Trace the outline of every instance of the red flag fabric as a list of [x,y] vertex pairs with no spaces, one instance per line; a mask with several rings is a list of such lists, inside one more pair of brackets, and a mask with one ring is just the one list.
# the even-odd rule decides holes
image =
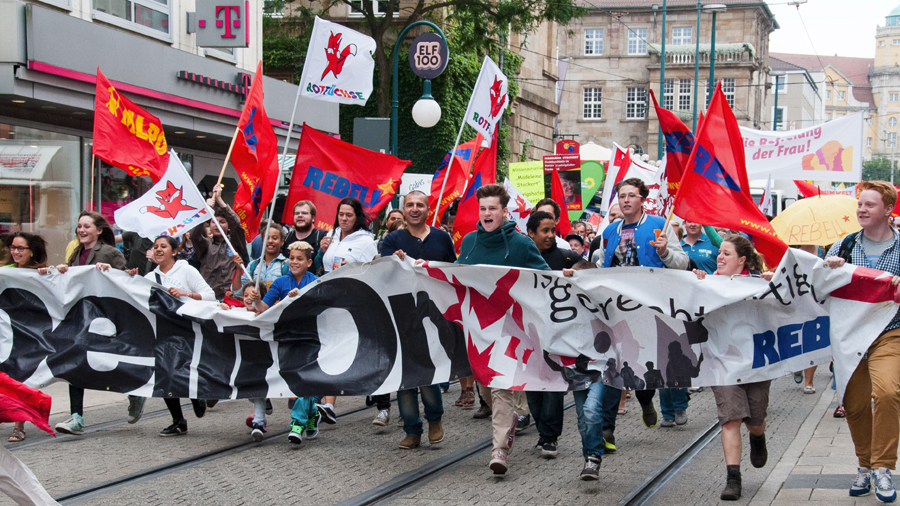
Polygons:
[[497,131],[495,130],[490,146],[479,153],[476,158],[474,164],[475,164],[474,171],[481,173],[483,185],[496,184],[497,179],[496,176],[498,141],[497,143]]
[[369,215],[373,217],[392,199],[400,185],[403,172],[412,163],[387,154],[376,152],[333,138],[304,124],[282,219],[286,223],[293,222],[293,207],[299,200],[311,200],[317,208],[317,220],[314,226],[326,230],[331,230],[338,210],[338,202],[345,197],[354,197],[360,200]]
[[236,137],[230,160],[239,175],[239,185],[235,197],[233,209],[240,218],[248,243],[257,236],[261,219],[276,191],[280,174],[278,163],[277,140],[264,108],[263,99],[262,69],[259,61],[238,125]]
[[478,200],[475,196],[475,192],[483,185],[481,174],[476,171],[471,178],[467,188],[458,206],[454,222],[452,237],[457,255],[460,253],[461,244],[464,237],[469,233],[476,230],[478,219],[479,221],[479,209]]
[[42,430],[49,433],[55,437],[55,433],[49,424],[49,416],[51,408],[51,396],[29,387],[13,379],[4,373],[0,372],[0,422],[16,422],[29,421]]
[[729,106],[719,84],[716,88],[704,121],[700,124],[687,169],[684,173],[675,201],[675,214],[690,221],[742,231],[753,236],[756,249],[765,256],[768,266],[777,266],[788,247],[777,235],[750,195],[741,133],[733,112]]
[[615,180],[611,182],[613,187],[625,178],[631,165],[631,160],[630,151],[627,147],[623,149],[616,149],[614,157],[613,164],[619,168]]
[[694,137],[692,133],[676,115],[670,111],[660,107],[652,90],[649,91],[657,114],[659,123],[665,140],[666,152],[666,160],[664,177],[667,183],[668,195],[674,195],[677,191],[692,150]]
[[433,177],[429,198],[429,214],[426,222],[431,224],[437,211],[438,215],[437,223],[440,223],[444,213],[453,201],[460,197],[470,176],[472,166],[483,139],[479,133],[475,139],[457,146],[453,163],[449,171],[448,179],[441,199],[440,208],[438,206],[438,200],[443,184],[444,177],[448,174],[447,165],[452,151],[447,153]]
[[560,177],[556,168],[553,169],[551,184],[551,198],[560,205],[561,210],[561,214],[557,230],[557,234],[563,237],[567,236],[572,230],[571,222],[569,218],[568,212],[566,209],[564,192],[562,186]]
[[135,176],[149,176],[155,184],[164,176],[169,162],[168,147],[160,120],[136,105],[118,92],[98,67],[97,73],[92,153],[98,158]]

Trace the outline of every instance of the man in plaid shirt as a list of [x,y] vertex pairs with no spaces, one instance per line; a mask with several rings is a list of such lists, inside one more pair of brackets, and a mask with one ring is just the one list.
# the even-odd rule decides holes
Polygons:
[[[871,345],[850,379],[844,395],[844,403],[847,419],[859,462],[858,474],[849,491],[850,496],[869,495],[874,480],[876,496],[881,502],[894,502],[897,495],[891,480],[891,470],[895,469],[900,431],[900,310]],[[893,275],[892,283],[896,286],[900,278],[900,235],[891,225],[891,214],[897,202],[897,192],[891,184],[883,181],[863,181],[859,186],[857,217],[862,230],[834,244],[825,260],[829,267],[837,268],[846,262],[888,272]]]

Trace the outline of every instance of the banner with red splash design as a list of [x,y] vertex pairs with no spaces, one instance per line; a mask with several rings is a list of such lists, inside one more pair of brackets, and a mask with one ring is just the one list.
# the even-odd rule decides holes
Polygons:
[[863,112],[834,119],[822,124],[797,130],[779,131],[755,130],[741,126],[748,179],[766,179],[770,174],[773,180],[804,180],[857,182],[861,181],[863,129],[864,125]]

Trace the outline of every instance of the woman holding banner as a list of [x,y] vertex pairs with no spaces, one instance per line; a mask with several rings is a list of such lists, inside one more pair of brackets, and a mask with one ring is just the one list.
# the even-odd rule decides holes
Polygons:
[[[101,271],[108,271],[110,267],[121,270],[126,270],[126,261],[121,251],[116,248],[115,236],[108,222],[101,214],[86,210],[81,212],[76,229],[77,245],[65,263],[55,267],[61,275],[67,271],[69,266],[82,266],[93,265]],[[70,418],[56,425],[55,430],[60,433],[82,435],[84,429],[83,410],[84,389],[69,385],[70,407]],[[129,396],[128,421],[133,424],[139,419],[143,409],[144,398]],[[128,273],[135,274],[138,269],[134,269]]]
[[[9,259],[13,263],[3,266],[5,267],[37,269],[39,273],[44,274],[47,270],[47,261],[48,257],[46,248],[47,243],[41,236],[24,232],[13,232],[7,236],[3,242],[4,247],[9,251]],[[24,421],[15,421],[12,434],[8,437],[8,442],[20,442],[25,440]]]
[[[183,260],[176,260],[176,255],[178,251],[178,241],[170,236],[160,236],[154,242],[152,252],[152,259],[157,265],[156,269],[146,274],[145,278],[158,283],[165,287],[171,295],[182,301],[195,300],[216,301],[215,294],[212,288],[208,285],[199,271]],[[187,433],[187,423],[183,415],[180,399],[167,397],[165,403],[173,419],[173,423],[161,431],[159,435],[164,437],[182,435]],[[204,400],[191,399],[195,414],[199,419],[205,414],[206,404]]]
[[[718,419],[721,426],[721,436],[727,471],[726,485],[720,496],[721,500],[740,500],[742,487],[740,470],[741,452],[741,422],[745,424],[749,430],[750,460],[754,468],[762,468],[767,463],[767,453],[765,433],[767,411],[771,380],[735,385],[712,387],[716,402]],[[766,269],[763,258],[754,248],[748,239],[738,235],[728,235],[720,245],[715,275],[764,277],[770,279],[771,275],[760,274]],[[707,274],[705,270],[693,269],[699,279],[704,279]]]

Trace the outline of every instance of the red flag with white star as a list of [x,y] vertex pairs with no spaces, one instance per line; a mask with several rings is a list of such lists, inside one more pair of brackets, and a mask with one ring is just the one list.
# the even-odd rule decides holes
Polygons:
[[331,231],[336,220],[339,203],[343,198],[354,197],[361,201],[368,214],[373,217],[393,198],[401,183],[401,176],[411,162],[353,145],[318,131],[304,124],[282,219],[286,223],[293,222],[293,205],[302,200],[311,200],[317,209],[315,227]]

